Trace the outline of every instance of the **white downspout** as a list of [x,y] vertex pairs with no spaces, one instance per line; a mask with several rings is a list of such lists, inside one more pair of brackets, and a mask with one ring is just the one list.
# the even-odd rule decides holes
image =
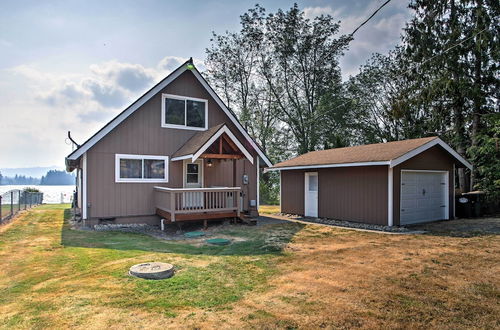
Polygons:
[[256,204],[257,212],[259,212],[260,202],[260,158],[258,154],[256,157],[256,168],[257,174],[256,176],[257,180],[257,185],[256,200]]
[[387,225],[389,226],[393,226],[393,169],[389,164],[388,169],[388,220]]
[[88,206],[87,201],[87,155],[86,151],[83,155],[82,177],[82,219],[85,220],[87,219],[87,210]]

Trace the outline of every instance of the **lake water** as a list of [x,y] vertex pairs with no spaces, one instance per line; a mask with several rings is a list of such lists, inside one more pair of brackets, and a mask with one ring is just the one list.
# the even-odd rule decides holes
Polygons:
[[39,189],[44,194],[43,199],[43,203],[53,204],[58,203],[70,203],[73,196],[73,192],[75,189],[75,185],[56,185],[52,186],[38,185],[0,185],[0,195],[10,190],[17,189],[22,190],[27,187],[31,187]]

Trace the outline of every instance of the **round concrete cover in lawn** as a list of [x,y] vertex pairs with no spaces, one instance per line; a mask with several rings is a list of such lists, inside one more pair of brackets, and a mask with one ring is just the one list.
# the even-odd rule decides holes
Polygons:
[[190,238],[197,238],[203,236],[205,236],[205,233],[200,231],[191,231],[193,232],[188,232],[184,234],[185,237]]
[[226,245],[230,244],[230,240],[222,238],[213,238],[215,239],[210,239],[206,240],[207,243],[215,245]]
[[129,271],[130,275],[141,278],[148,279],[163,279],[170,278],[174,273],[174,266],[171,264],[159,262],[151,262],[145,263],[135,265],[131,267]]

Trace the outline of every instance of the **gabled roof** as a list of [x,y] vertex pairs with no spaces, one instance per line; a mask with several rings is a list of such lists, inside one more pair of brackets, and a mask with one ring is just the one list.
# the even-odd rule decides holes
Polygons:
[[[67,163],[76,160],[133,113],[149,100],[172,82],[184,72],[189,69],[193,74],[230,119],[255,150],[267,166],[272,166],[271,162],[257,144],[243,127],[234,114],[224,103],[210,86],[193,64],[191,59],[180,66],[170,74],[114,118],[89,139],[65,158]],[[190,68],[187,67],[190,63]]]
[[201,131],[194,135],[178,150],[173,154],[171,160],[174,161],[185,159],[191,159],[193,162],[200,157],[202,153],[208,149],[222,134],[226,134],[238,148],[249,161],[253,164],[254,160],[250,153],[246,149],[238,140],[225,124],[219,124],[205,131]]
[[361,166],[370,165],[387,165],[393,167],[436,145],[440,145],[456,159],[466,167],[472,168],[472,165],[438,137],[428,137],[424,138],[406,140],[390,142],[324,150],[310,152],[288,160],[278,163],[267,170],[285,170],[307,168],[336,167]]

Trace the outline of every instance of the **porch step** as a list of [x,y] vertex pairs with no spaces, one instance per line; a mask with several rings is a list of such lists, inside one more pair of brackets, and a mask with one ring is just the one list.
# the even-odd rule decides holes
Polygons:
[[242,213],[241,212],[239,217],[242,222],[248,225],[255,225],[257,224],[257,220],[253,218],[246,214]]

